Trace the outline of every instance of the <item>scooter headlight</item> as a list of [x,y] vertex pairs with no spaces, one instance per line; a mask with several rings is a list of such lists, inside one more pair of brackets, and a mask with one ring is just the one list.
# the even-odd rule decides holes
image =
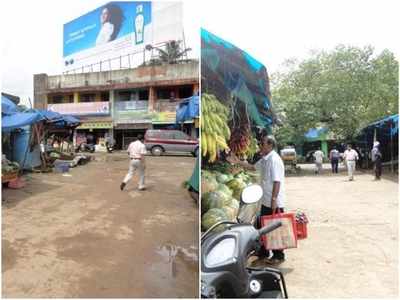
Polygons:
[[211,267],[216,266],[228,261],[234,257],[235,250],[236,246],[236,240],[233,238],[227,238],[220,241],[216,244],[215,245],[206,256],[205,258],[205,262],[207,266]]

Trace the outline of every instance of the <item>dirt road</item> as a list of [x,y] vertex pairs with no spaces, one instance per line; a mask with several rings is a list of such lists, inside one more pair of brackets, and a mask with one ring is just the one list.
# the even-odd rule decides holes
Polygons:
[[355,181],[348,182],[345,170],[337,175],[331,175],[327,164],[323,175],[314,175],[312,169],[307,170],[307,166],[303,166],[303,171],[300,176],[289,176],[286,181],[287,201],[288,210],[300,209],[306,212],[310,219],[308,239],[299,241],[299,248],[286,250],[287,260],[281,267],[286,276],[289,296],[297,298],[331,298],[372,297],[376,298],[389,297],[398,297],[398,185],[397,178],[385,178],[380,181],[373,181],[373,175],[356,172]]
[[3,196],[6,200],[2,209],[2,297],[40,297],[53,298],[78,297],[82,298],[93,297],[198,297],[198,211],[197,206],[182,186],[183,181],[188,179],[192,172],[195,159],[191,157],[147,157],[146,182],[148,190],[139,193],[136,182],[129,183],[123,193],[119,189],[119,184],[127,171],[128,163],[125,153],[97,155],[97,161],[72,169],[66,177],[60,174],[34,174],[27,176],[27,186],[20,190],[3,190]]

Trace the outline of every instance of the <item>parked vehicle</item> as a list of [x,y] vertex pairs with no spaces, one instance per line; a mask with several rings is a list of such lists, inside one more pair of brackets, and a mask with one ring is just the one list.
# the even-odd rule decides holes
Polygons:
[[[283,275],[280,270],[273,268],[266,267],[260,268],[253,268],[247,267],[248,263],[248,258],[253,255],[260,247],[261,243],[260,239],[262,235],[267,234],[282,225],[280,221],[269,225],[258,230],[254,226],[255,215],[258,209],[252,209],[257,207],[262,195],[262,188],[258,185],[251,185],[243,190],[241,199],[242,203],[239,214],[238,222],[223,221],[216,224],[204,233],[201,239],[201,294],[202,298],[288,298],[286,287]],[[221,232],[216,232],[216,227],[225,226],[225,230]],[[244,208],[247,213],[242,213]]]
[[92,153],[95,152],[95,145],[93,144],[82,143],[80,144],[75,148],[75,152],[88,152]]
[[284,163],[285,167],[285,169],[296,172],[297,157],[295,148],[291,146],[287,146],[280,150],[280,155]]
[[177,152],[190,153],[194,156],[198,156],[199,147],[198,140],[189,136],[183,132],[178,130],[156,130],[148,129],[144,137],[144,142],[147,150],[153,154],[151,155],[159,156],[164,153],[171,152]]

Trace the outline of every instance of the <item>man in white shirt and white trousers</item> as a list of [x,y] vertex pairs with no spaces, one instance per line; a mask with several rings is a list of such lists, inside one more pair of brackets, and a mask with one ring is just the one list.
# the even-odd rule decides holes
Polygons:
[[[228,157],[228,161],[232,163],[236,163],[247,169],[260,171],[261,183],[263,194],[261,210],[261,215],[271,215],[278,212],[284,212],[285,203],[285,171],[284,164],[280,156],[274,149],[276,146],[276,140],[271,136],[263,136],[261,143],[261,149],[260,153],[262,157],[261,159],[257,161],[255,165],[251,165],[246,162],[240,161],[235,157]],[[283,250],[272,250],[273,256],[268,260],[273,264],[277,264],[281,263],[285,260],[285,256]],[[267,257],[269,256],[269,251],[266,249]]]
[[139,190],[145,190],[145,159],[144,155],[147,153],[145,145],[143,144],[144,138],[143,140],[143,135],[138,135],[136,140],[130,143],[127,150],[130,158],[129,170],[123,181],[120,186],[121,192],[124,188],[130,179],[131,180],[135,171],[138,170],[140,179],[139,180]]
[[347,150],[344,152],[343,157],[345,161],[347,167],[349,179],[349,181],[353,181],[354,179],[354,174],[356,165],[356,161],[359,159],[358,154],[351,146],[349,143],[347,146]]
[[322,172],[322,166],[323,162],[324,154],[320,149],[319,147],[318,150],[314,152],[313,156],[314,156],[316,168],[316,173],[319,174]]

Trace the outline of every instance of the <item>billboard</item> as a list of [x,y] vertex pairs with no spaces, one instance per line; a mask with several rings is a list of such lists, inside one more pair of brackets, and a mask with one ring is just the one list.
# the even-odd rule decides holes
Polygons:
[[63,28],[63,57],[64,71],[72,70],[85,66],[96,64],[100,62],[127,55],[137,53],[142,55],[135,55],[143,61],[143,52],[146,45],[153,45],[171,40],[183,40],[182,11],[182,4],[179,2],[164,2],[130,1],[128,2],[110,2],[92,11],[65,24]]

